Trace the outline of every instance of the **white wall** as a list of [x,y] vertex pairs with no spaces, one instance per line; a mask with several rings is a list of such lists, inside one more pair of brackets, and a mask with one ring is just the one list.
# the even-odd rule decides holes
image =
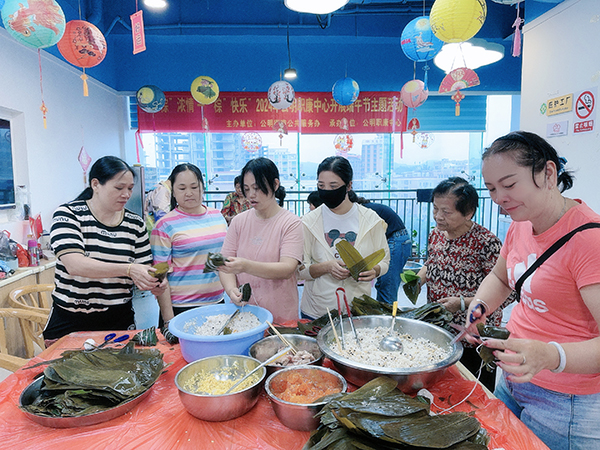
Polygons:
[[[47,108],[47,129],[44,129],[41,110],[40,75],[37,50],[25,46],[15,41],[5,29],[0,28],[0,118],[11,119],[16,185],[26,185],[31,195],[32,214],[42,213],[44,228],[50,229],[52,212],[60,204],[76,197],[83,188],[83,173],[77,158],[83,144],[93,160],[105,155],[125,156],[125,128],[127,123],[126,110],[123,106],[124,99],[113,90],[89,78],[89,97],[83,97],[81,71],[45,52],[41,52],[44,100]],[[0,229],[8,229],[18,240],[22,240],[23,225],[13,220],[13,210],[0,210]],[[136,162],[129,158],[128,162]]]
[[[567,168],[574,171],[576,178],[574,187],[565,194],[570,197],[583,199],[595,212],[600,212],[600,195],[598,195],[598,169],[600,165],[600,113],[596,117],[595,129],[592,133],[573,134],[572,130],[574,113],[566,113],[549,117],[540,114],[540,106],[550,99],[590,88],[597,88],[600,80],[600,0],[567,0],[530,23],[524,28],[523,45],[523,66],[521,116],[521,129],[538,133],[545,138],[547,123],[569,120],[570,130],[568,136],[554,137],[548,140],[568,161]],[[600,107],[596,98],[596,111]]]

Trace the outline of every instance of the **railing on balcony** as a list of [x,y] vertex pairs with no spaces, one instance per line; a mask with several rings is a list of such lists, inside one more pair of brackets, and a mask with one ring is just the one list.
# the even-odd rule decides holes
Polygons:
[[[432,213],[432,204],[429,200],[431,195],[431,189],[420,189],[416,190],[356,190],[357,195],[367,198],[371,201],[385,204],[394,210],[403,220],[413,239],[413,260],[423,260],[427,254],[427,240],[430,231],[435,224]],[[486,189],[478,189],[480,198],[478,209],[473,220],[496,234],[503,242],[509,222],[505,216],[500,214],[498,206],[493,203]],[[284,201],[284,207],[301,217],[309,211],[306,199],[310,191],[286,191],[286,197]],[[226,193],[219,191],[205,191],[205,203],[209,206],[221,209]]]

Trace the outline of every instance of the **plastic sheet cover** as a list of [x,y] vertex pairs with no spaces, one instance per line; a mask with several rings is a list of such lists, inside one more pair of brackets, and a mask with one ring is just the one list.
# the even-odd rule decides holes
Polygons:
[[[67,448],[136,450],[145,449],[188,449],[221,450],[248,449],[301,450],[308,438],[310,433],[290,430],[279,422],[264,391],[255,407],[241,418],[219,423],[202,421],[190,415],[182,406],[174,379],[177,372],[186,365],[177,345],[169,345],[161,335],[157,348],[164,353],[164,361],[171,364],[154,385],[149,396],[125,415],[97,425],[64,429],[44,427],[30,420],[18,407],[19,395],[32,381],[42,368],[18,371],[0,384],[0,440],[2,448],[27,449],[63,449]],[[457,407],[456,411],[472,411],[491,436],[490,449],[501,448],[508,450],[544,450],[548,449],[498,400],[489,398],[479,386],[467,401]],[[454,366],[442,380],[429,390],[435,395],[435,403],[444,408],[459,402],[471,391],[474,382],[465,380]],[[98,342],[102,341],[105,332],[85,332],[71,334],[61,340],[52,348],[32,360],[33,363],[58,357],[64,350],[80,348],[86,339],[93,338]]]

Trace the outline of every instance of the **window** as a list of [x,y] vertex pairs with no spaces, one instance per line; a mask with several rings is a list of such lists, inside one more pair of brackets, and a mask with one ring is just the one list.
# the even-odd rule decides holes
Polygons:
[[14,177],[11,139],[10,121],[2,119],[0,119],[0,208],[7,207],[12,207],[15,203],[15,198]]

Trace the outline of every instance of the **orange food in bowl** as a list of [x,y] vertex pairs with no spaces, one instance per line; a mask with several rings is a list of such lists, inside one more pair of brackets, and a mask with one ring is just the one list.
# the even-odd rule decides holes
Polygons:
[[306,369],[300,369],[292,371],[284,371],[273,379],[270,386],[271,392],[280,399],[291,403],[306,404],[314,403],[318,399],[327,395],[341,392],[342,388],[340,381],[336,376],[322,371]]

